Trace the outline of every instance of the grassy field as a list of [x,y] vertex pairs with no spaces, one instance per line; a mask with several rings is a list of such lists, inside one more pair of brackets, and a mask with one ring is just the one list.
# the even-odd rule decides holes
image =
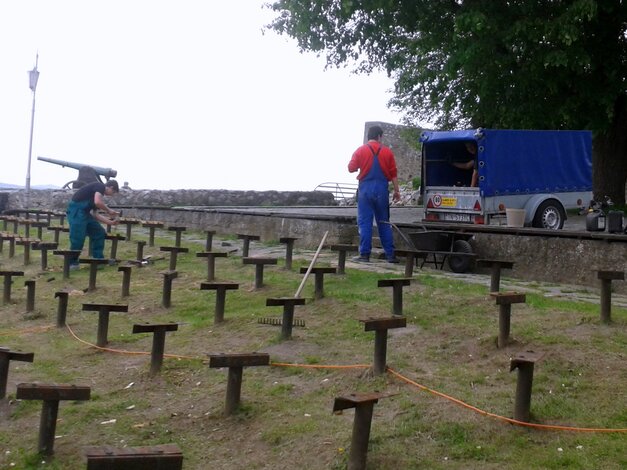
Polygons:
[[[30,265],[24,267],[21,246],[10,259],[6,241],[0,257],[0,269],[24,271],[24,277],[14,277],[10,304],[0,306],[0,346],[35,354],[33,363],[11,361],[6,398],[0,405],[0,468],[85,469],[84,447],[99,445],[119,447],[175,443],[183,450],[185,469],[345,469],[350,448],[354,411],[332,414],[334,398],[357,392],[390,394],[375,404],[368,455],[369,469],[627,469],[627,406],[625,356],[627,341],[627,309],[614,307],[611,325],[600,324],[598,303],[546,296],[538,289],[527,292],[526,302],[512,307],[511,342],[506,348],[497,349],[498,308],[488,292],[489,278],[475,275],[476,283],[428,269],[416,271],[411,285],[403,289],[403,310],[408,326],[388,332],[387,374],[373,375],[374,333],[364,331],[363,319],[391,316],[392,289],[376,287],[378,279],[403,277],[403,267],[379,263],[347,266],[346,275],[326,275],[323,298],[315,300],[313,275],[306,283],[302,294],[307,304],[295,308],[295,318],[304,321],[305,327],[294,326],[292,340],[280,339],[280,327],[259,323],[259,319],[280,319],[282,307],[266,307],[267,298],[293,297],[303,280],[298,268],[308,266],[314,251],[296,251],[293,269],[285,270],[283,261],[264,269],[264,288],[254,289],[255,267],[242,264],[240,239],[214,239],[213,250],[229,252],[229,257],[216,259],[216,280],[240,283],[238,289],[226,293],[225,322],[214,325],[215,292],[199,289],[207,274],[207,262],[194,254],[204,250],[204,234],[187,232],[182,240],[189,253],[179,255],[170,308],[162,307],[163,272],[168,270],[168,256],[157,247],[174,245],[172,232],[157,231],[156,246],[143,248],[151,263],[132,269],[130,297],[121,298],[122,274],[112,265],[98,272],[97,290],[84,292],[90,276],[86,266],[63,280],[60,257],[49,255],[50,270],[41,273],[38,252],[32,252]],[[36,453],[41,401],[15,400],[16,384],[26,382],[91,386],[90,401],[60,402],[54,458],[44,458]],[[234,415],[224,416],[227,370],[208,368],[210,354],[268,352],[271,366],[244,368],[240,407]],[[510,359],[518,353],[531,350],[543,356],[535,365],[530,427],[512,423],[517,372],[510,372]],[[166,335],[164,364],[158,376],[149,375],[152,335],[132,334],[133,324],[177,322],[179,330]],[[98,313],[81,310],[84,303],[128,304],[128,313],[110,313],[107,348],[96,348]],[[135,258],[137,240],[147,240],[147,230],[133,229],[133,241],[121,243],[117,253],[121,265]],[[57,290],[70,289],[67,328],[56,328]],[[284,245],[251,243],[250,256],[284,256]],[[27,313],[25,280],[36,279],[35,310]],[[335,265],[337,254],[324,249],[318,265]]]

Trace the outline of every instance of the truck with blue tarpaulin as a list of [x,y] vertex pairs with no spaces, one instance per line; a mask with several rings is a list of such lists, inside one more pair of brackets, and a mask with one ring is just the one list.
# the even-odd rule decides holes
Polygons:
[[489,224],[494,217],[506,214],[507,210],[524,210],[524,225],[548,229],[561,229],[567,216],[566,210],[585,207],[592,199],[592,137],[590,131],[552,130],[507,130],[482,128],[474,130],[446,131],[423,131],[420,138],[422,146],[422,185],[425,220],[430,221]]

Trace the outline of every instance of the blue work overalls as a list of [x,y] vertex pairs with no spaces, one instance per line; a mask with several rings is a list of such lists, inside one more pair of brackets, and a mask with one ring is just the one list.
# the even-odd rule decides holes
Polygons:
[[373,154],[373,162],[369,171],[359,183],[358,190],[358,226],[360,238],[359,252],[361,256],[369,257],[371,252],[373,219],[376,221],[379,237],[387,259],[394,259],[394,250],[392,229],[389,223],[389,205],[388,182],[381,168],[378,158],[378,154],[381,147],[376,152],[369,146]]
[[[71,250],[82,250],[83,248],[86,236],[89,236],[91,242],[90,245],[91,250],[90,257],[103,259],[106,232],[99,222],[93,216],[91,212],[94,209],[92,200],[86,200],[82,201],[70,201],[67,210],[67,216],[70,227],[69,237]],[[70,260],[71,264],[78,264],[78,257]]]

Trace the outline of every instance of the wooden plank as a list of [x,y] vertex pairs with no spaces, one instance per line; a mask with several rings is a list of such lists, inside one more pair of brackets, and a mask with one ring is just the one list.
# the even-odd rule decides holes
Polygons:
[[391,317],[371,319],[359,320],[364,323],[365,327],[365,331],[374,331],[379,330],[399,328],[406,327],[406,317]]
[[109,446],[93,446],[84,448],[84,453],[87,459],[87,470],[152,470],[156,469],[179,470],[183,468],[183,456],[179,447],[173,443],[153,446],[116,448]]
[[377,281],[378,283],[378,287],[392,287],[397,285],[406,286],[410,285],[412,279],[410,278],[395,278],[393,279],[381,279]]
[[82,311],[99,311],[105,309],[110,312],[128,312],[128,305],[118,304],[108,304],[91,303],[87,304],[82,304]]
[[159,329],[163,329],[166,331],[178,331],[178,323],[165,323],[163,324],[134,324],[132,332],[135,333],[140,333],[153,332]]
[[296,305],[305,305],[307,299],[299,297],[283,297],[279,298],[266,298],[266,306],[275,306]]
[[243,264],[263,264],[274,265],[278,263],[278,259],[277,258],[251,257],[246,257],[244,258],[243,259]]
[[248,354],[226,354],[210,355],[210,362],[209,364],[210,368],[237,367],[260,366],[269,365],[269,354],[265,353],[250,353]]
[[86,400],[90,399],[90,387],[86,386],[27,383],[21,383],[17,385],[16,399],[33,400]]
[[379,399],[385,398],[394,395],[376,392],[371,393],[356,393],[345,396],[335,397],[333,411],[334,412],[340,411],[345,409],[354,408],[361,405],[369,403],[377,403]]

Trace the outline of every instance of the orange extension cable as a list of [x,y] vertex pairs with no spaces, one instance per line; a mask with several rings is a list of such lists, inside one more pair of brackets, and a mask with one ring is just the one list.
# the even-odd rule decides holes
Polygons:
[[[507,423],[524,427],[545,430],[602,433],[626,433],[627,429],[623,428],[586,428],[556,425],[548,425],[524,422],[486,411],[466,403],[458,399],[432,389],[416,382],[406,377],[389,367],[385,369],[393,376],[406,383],[452,402],[465,408],[487,417],[494,418]],[[342,365],[324,365],[289,363],[271,362],[270,365],[277,367],[293,367],[317,369],[360,369],[372,367],[370,364]],[[121,354],[149,355],[149,352],[137,351],[120,350],[109,348],[99,347],[80,338],[75,334],[69,325],[66,325],[69,332],[76,340],[84,344],[99,350]],[[191,356],[185,356],[170,354],[164,354],[165,357],[184,359],[192,359],[203,360],[202,358]]]

